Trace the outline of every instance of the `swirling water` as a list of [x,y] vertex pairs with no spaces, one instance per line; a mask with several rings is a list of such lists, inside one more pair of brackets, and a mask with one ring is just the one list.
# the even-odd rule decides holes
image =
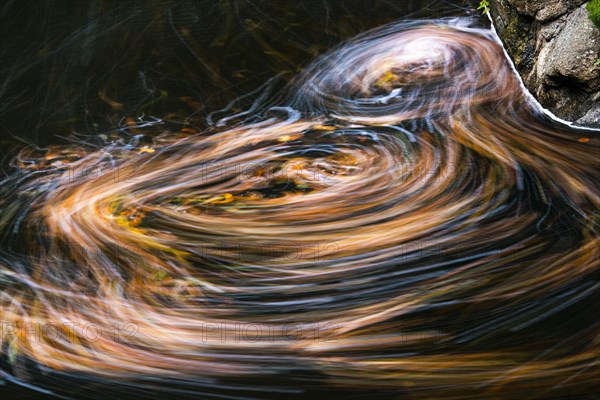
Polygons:
[[13,160],[17,171],[2,180],[1,314],[3,314],[3,379],[73,398],[97,396],[90,390],[74,394],[67,389],[69,381],[139,398],[175,392],[180,398],[281,398],[350,393],[367,398],[517,398],[580,398],[598,392],[599,322],[592,316],[598,291],[598,132],[571,128],[549,119],[528,99],[493,33],[463,18],[397,22],[367,32],[319,57],[275,95],[267,86],[252,106],[242,110],[225,109],[208,117],[211,127],[204,131],[166,129],[163,119],[145,117],[133,122],[130,140],[53,147],[45,151],[25,149]]

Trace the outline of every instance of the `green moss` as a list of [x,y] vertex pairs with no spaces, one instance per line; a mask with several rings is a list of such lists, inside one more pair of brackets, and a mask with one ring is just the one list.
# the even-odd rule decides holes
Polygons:
[[488,14],[489,12],[489,0],[481,0],[477,9],[478,10],[482,9],[482,14]]
[[589,17],[591,20],[596,26],[596,27],[600,28],[600,0],[592,0],[587,3],[586,7],[589,13]]

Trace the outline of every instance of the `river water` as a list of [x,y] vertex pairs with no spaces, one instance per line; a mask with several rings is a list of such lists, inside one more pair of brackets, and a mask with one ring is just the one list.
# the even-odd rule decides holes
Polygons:
[[[525,93],[488,22],[470,2],[240,2],[114,3],[99,1],[83,6],[49,2],[37,9],[30,3],[5,5],[3,19],[10,18],[1,112],[5,132],[1,210],[0,272],[2,331],[1,360],[3,391],[16,398],[317,398],[343,395],[358,398],[582,398],[598,391],[599,321],[592,316],[598,291],[598,132],[568,127],[548,117]],[[30,27],[19,37],[17,26]]]

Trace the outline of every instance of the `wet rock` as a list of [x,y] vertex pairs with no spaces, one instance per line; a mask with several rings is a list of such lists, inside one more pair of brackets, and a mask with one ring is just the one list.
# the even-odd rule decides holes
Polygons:
[[497,31],[525,84],[542,105],[561,118],[583,125],[600,128],[600,121],[598,115],[600,92],[600,65],[596,64],[600,56],[600,31],[590,20],[583,0],[490,0],[490,7],[492,19]]

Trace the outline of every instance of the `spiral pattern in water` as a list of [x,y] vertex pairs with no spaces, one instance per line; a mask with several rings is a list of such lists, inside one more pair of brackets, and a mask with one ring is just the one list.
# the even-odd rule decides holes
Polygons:
[[[193,390],[210,398],[248,389],[251,398],[269,397],[250,383],[236,383],[236,379],[289,377],[290,382],[270,389],[276,394],[319,382],[331,389],[376,389],[417,398],[512,398],[533,389],[538,399],[568,394],[583,395],[598,390],[599,323],[591,318],[592,296],[598,294],[597,208],[598,138],[594,131],[585,132],[591,139],[578,141],[580,132],[549,121],[530,104],[491,33],[458,20],[394,24],[362,35],[317,60],[291,84],[285,101],[221,120],[213,131],[188,135],[155,131],[153,147],[113,142],[101,148],[53,148],[63,160],[42,168],[42,162],[58,155],[24,151],[16,161],[21,171],[2,182],[3,229],[0,309],[5,326],[1,349],[17,372],[24,357],[54,371],[155,388],[175,382],[195,385]],[[114,324],[129,324],[134,334],[101,335],[90,341],[87,325],[112,333]],[[34,330],[13,328],[40,324],[60,326],[63,331],[42,335]],[[302,379],[299,370],[319,373]],[[64,331],[65,322],[75,322],[68,333]]]

